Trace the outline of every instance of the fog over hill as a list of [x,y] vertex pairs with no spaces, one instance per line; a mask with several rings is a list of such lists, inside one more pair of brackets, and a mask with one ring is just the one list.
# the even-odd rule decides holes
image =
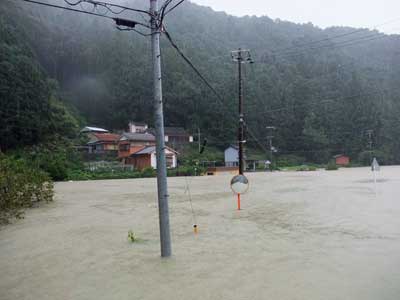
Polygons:
[[[184,2],[166,17],[165,26],[177,45],[222,96],[222,104],[176,52],[165,38],[162,39],[163,84],[165,103],[165,118],[168,125],[184,126],[190,130],[200,127],[213,145],[223,147],[235,140],[237,113],[237,67],[231,60],[230,51],[240,47],[250,49],[255,63],[244,67],[246,121],[252,134],[248,136],[248,148],[266,146],[265,126],[277,126],[275,142],[281,153],[305,156],[314,161],[324,160],[331,155],[344,152],[354,157],[364,156],[367,145],[366,129],[374,129],[374,148],[389,162],[400,162],[400,141],[398,137],[400,130],[400,36],[386,35],[376,31],[346,27],[318,28],[310,23],[301,25],[267,17],[236,17],[189,2]],[[13,30],[4,32],[0,37],[3,53],[19,41],[33,52],[32,59],[38,61],[47,77],[56,79],[60,86],[60,96],[66,105],[75,107],[88,123],[113,129],[121,129],[131,120],[152,122],[152,95],[150,39],[133,32],[118,31],[111,20],[54,9],[16,1],[2,1],[0,5],[0,19]],[[127,6],[147,8],[147,1],[119,1]],[[126,13],[121,16],[144,22],[147,17]],[[83,8],[89,10],[89,6],[85,4]]]

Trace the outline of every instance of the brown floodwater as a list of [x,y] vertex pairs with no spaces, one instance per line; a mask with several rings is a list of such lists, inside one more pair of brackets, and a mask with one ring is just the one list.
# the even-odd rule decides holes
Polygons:
[[[155,179],[95,181],[57,183],[56,202],[26,211],[26,217],[0,229],[0,299],[176,299],[227,299],[328,300],[333,299],[400,300],[400,167],[382,167],[375,185],[369,168],[342,169],[338,171],[257,173],[248,174],[250,185],[249,193],[242,196],[242,211],[236,211],[236,201],[229,188],[230,176],[188,178],[199,234],[193,234],[192,226],[194,222],[184,178],[169,178],[170,212],[173,248],[173,258],[162,260],[159,256],[158,216]],[[128,230],[133,230],[139,239],[138,243],[128,243],[127,238]]]

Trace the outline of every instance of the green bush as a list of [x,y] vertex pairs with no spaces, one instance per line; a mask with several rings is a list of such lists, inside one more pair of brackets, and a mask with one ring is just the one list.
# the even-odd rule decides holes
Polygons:
[[318,169],[315,166],[303,165],[299,167],[295,170],[298,171],[315,171]]
[[94,180],[117,179],[122,179],[139,178],[144,177],[141,172],[137,171],[99,171],[77,170],[70,170],[68,173],[68,180],[81,181],[90,180]]
[[325,169],[329,171],[334,170],[338,170],[339,168],[336,164],[336,162],[332,160],[333,161],[330,161],[327,165]]
[[305,158],[303,157],[298,156],[294,155],[282,155],[278,157],[277,161],[277,165],[280,167],[284,167],[297,166],[302,164],[305,162]]
[[386,164],[386,163],[391,161],[390,156],[389,154],[384,151],[376,150],[371,153],[370,151],[366,151],[362,152],[358,155],[358,162],[363,165],[365,166],[369,166],[372,164],[372,160],[374,157],[378,160],[379,164]]
[[151,167],[146,167],[148,168],[144,168],[141,172],[142,177],[146,178],[147,177],[155,177],[156,175],[156,171],[155,169]]
[[0,154],[0,223],[7,223],[12,217],[21,217],[25,208],[30,207],[36,202],[44,201],[47,202],[52,201],[53,197],[53,185],[51,179],[44,171],[33,168],[25,161],[21,159],[17,159]]
[[174,177],[175,176],[199,176],[205,173],[205,168],[198,166],[188,166],[182,165],[184,166],[180,166],[177,168],[168,170],[168,176]]

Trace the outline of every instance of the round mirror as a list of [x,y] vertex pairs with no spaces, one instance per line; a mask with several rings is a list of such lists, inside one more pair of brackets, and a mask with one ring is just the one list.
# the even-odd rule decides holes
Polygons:
[[242,194],[246,193],[249,187],[249,182],[247,178],[243,175],[237,175],[231,179],[231,187],[232,191],[236,194]]

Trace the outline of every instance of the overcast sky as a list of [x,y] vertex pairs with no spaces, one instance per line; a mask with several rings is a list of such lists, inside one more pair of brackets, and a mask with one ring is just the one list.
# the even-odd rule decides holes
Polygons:
[[190,0],[201,5],[209,6],[218,11],[224,11],[230,14],[238,16],[249,15],[266,15],[273,19],[279,18],[285,20],[301,23],[311,22],[316,25],[324,28],[335,25],[341,25],[355,27],[365,27],[372,28],[376,25],[390,21],[394,21],[379,27],[376,29],[389,33],[400,33],[400,0]]

